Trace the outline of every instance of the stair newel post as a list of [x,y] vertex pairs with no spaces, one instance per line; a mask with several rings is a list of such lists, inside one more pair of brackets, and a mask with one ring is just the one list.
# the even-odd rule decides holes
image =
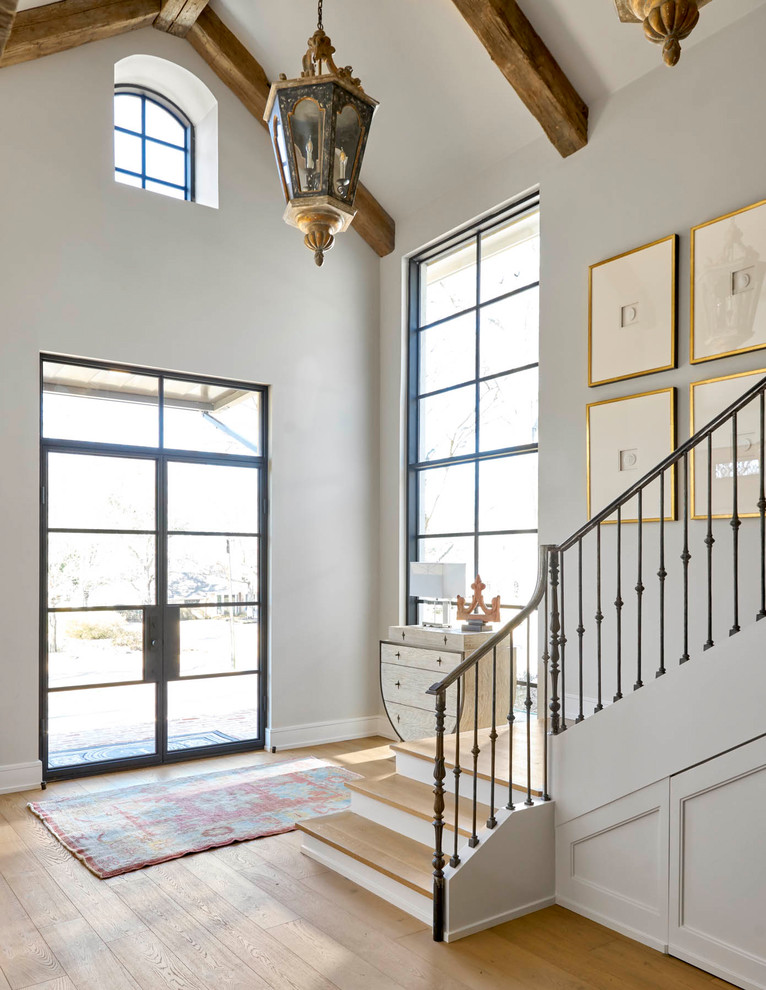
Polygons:
[[[603,710],[602,693],[602,625],[604,617],[602,609],[602,576],[601,553],[601,523],[598,523],[596,529],[596,594],[597,598],[595,615],[597,642],[597,703],[593,712],[597,712]],[[582,697],[581,699],[581,712],[582,710]]]
[[460,764],[460,717],[463,692],[463,676],[457,679],[457,705],[458,719],[455,734],[455,764],[453,770],[455,794],[454,833],[454,845],[453,852],[449,865],[454,868],[458,866],[460,862],[458,850],[459,837],[460,789],[460,777],[462,772]]
[[477,831],[478,780],[478,760],[480,753],[480,748],[478,744],[478,717],[479,677],[478,662],[474,666],[474,702],[473,725],[473,746],[471,751],[473,758],[472,803],[472,833],[468,844],[470,848],[475,848],[479,843]]
[[434,769],[434,817],[433,821],[435,840],[434,854],[432,859],[434,884],[433,911],[433,940],[441,942],[444,938],[445,908],[446,904],[444,867],[446,858],[443,849],[443,839],[445,799],[444,781],[446,776],[444,750],[444,732],[446,705],[446,690],[440,690],[436,697],[436,751]]
[[760,609],[757,615],[757,621],[766,617],[766,486],[764,474],[766,470],[765,462],[766,446],[766,441],[764,429],[766,416],[765,415],[766,400],[763,390],[759,397],[759,425],[760,429],[759,448],[759,483],[760,487],[758,505],[760,520]]
[[635,589],[637,596],[636,610],[637,622],[637,650],[636,654],[637,670],[637,677],[633,690],[638,690],[643,686],[642,673],[642,613],[644,586],[642,577],[643,571],[643,489],[639,489],[637,496],[638,511],[637,548],[637,582]]
[[[543,750],[543,800],[548,801],[550,797],[548,791],[548,670],[548,664],[550,660],[550,654],[548,650],[548,634],[549,624],[548,601],[548,584],[546,580],[543,605],[544,617],[543,622],[544,626],[542,662],[543,680],[543,689],[542,708],[544,719]],[[540,686],[538,677],[538,718],[540,710],[540,703],[539,692]]]
[[[515,717],[514,707],[515,699],[513,695],[513,675],[510,679],[511,682],[509,692],[509,707],[507,719],[509,728],[508,778],[508,787],[509,791],[506,809],[512,811],[514,810],[512,789],[513,779],[513,741]],[[512,629],[509,634],[509,646],[511,669],[513,669],[514,643],[513,634]]]
[[663,676],[666,672],[665,663],[665,580],[667,576],[665,565],[665,472],[663,471],[659,476],[660,490],[660,513],[659,554],[659,568],[657,574],[659,581],[659,646],[660,664],[655,677]]
[[[497,648],[493,646],[492,655],[492,710],[490,736],[490,812],[487,822],[487,828],[492,829],[496,827],[497,821],[495,815],[495,779],[496,757],[496,742],[498,734],[496,728],[497,695],[496,688],[497,666]],[[514,679],[511,675],[511,687]]]
[[532,703],[531,694],[530,671],[531,627],[531,615],[526,619],[526,696],[525,700],[526,716],[526,753],[527,775],[527,798],[524,805],[530,806],[533,804],[531,774],[532,763],[531,754],[531,713]]
[[551,698],[549,707],[551,714],[551,730],[553,734],[558,734],[559,728],[561,703],[558,694],[559,662],[559,642],[560,620],[558,604],[558,550],[552,550],[550,556],[550,583],[551,593],[550,616],[550,644],[551,648],[550,661],[550,682]]
[[707,549],[707,639],[702,649],[707,650],[714,646],[713,633],[713,548],[715,541],[713,533],[712,482],[712,433],[707,436],[707,478],[706,482],[707,504],[707,532],[704,542]]
[[732,517],[730,523],[732,531],[733,590],[733,622],[728,634],[732,636],[740,631],[739,618],[739,531],[741,524],[738,508],[738,419],[736,411],[732,419],[732,463],[733,471],[732,494]]
[[559,633],[560,661],[560,688],[561,718],[559,724],[559,731],[562,732],[567,730],[566,715],[566,688],[565,684],[566,670],[566,648],[567,640],[565,628],[565,554],[561,551],[559,563],[560,601],[560,629]]
[[585,629],[583,621],[583,576],[582,553],[582,538],[577,543],[578,551],[577,555],[578,573],[578,625],[576,630],[578,637],[578,689],[579,705],[578,714],[575,720],[577,724],[584,720],[583,703],[583,640]]
[[688,452],[683,455],[683,489],[684,493],[683,506],[683,549],[681,555],[683,570],[683,653],[680,659],[681,664],[688,662],[690,658],[688,649],[689,637],[689,577],[688,573],[691,556],[689,549],[689,532],[688,528],[689,516],[689,481]]
[[614,603],[616,611],[616,683],[617,689],[613,699],[615,703],[623,698],[622,688],[622,611],[624,603],[621,593],[622,581],[622,561],[621,557],[622,541],[622,510],[621,506],[617,508],[616,533],[616,595]]

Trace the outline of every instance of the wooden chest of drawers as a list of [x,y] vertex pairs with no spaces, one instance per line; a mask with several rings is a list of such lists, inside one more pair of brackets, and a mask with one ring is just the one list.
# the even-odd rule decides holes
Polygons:
[[[394,729],[402,740],[409,740],[432,737],[435,733],[435,699],[425,692],[461,663],[463,659],[489,639],[493,633],[464,633],[456,629],[444,630],[413,626],[391,626],[389,630],[389,638],[380,642],[380,673],[381,691],[388,716]],[[476,698],[478,685],[478,726],[484,729],[492,724],[492,663],[490,657],[480,662],[478,676],[474,669],[464,677],[461,692],[461,713],[457,709],[457,684],[448,689],[445,728],[446,733],[473,728]],[[515,672],[511,673],[507,644],[497,654],[497,671],[495,725],[506,725],[512,682],[515,689]]]

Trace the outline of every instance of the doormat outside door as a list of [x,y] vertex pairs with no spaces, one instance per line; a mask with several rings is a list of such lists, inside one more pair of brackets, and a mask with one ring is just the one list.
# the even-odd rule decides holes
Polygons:
[[344,784],[361,776],[323,760],[309,758],[201,774],[27,804],[62,845],[102,880],[204,850],[294,830],[298,821],[347,810],[351,796]]

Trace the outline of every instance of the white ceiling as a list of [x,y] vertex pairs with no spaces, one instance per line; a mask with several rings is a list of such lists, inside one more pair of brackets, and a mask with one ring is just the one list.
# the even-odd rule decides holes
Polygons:
[[[352,64],[367,92],[381,102],[373,125],[363,171],[363,181],[395,218],[405,216],[420,204],[439,197],[543,134],[450,0],[324,0],[324,22],[336,48],[336,61],[341,65]],[[640,25],[620,23],[613,0],[520,0],[524,10],[584,100],[591,105],[662,65],[660,48],[645,41]],[[212,7],[258,59],[272,80],[281,72],[298,76],[306,42],[316,26],[316,0],[212,0]],[[715,0],[701,10],[700,23],[683,47],[689,49],[764,4],[766,0]],[[666,70],[670,86],[673,73],[684,73],[683,55],[679,66]],[[45,0],[19,0],[21,9],[39,5]]]

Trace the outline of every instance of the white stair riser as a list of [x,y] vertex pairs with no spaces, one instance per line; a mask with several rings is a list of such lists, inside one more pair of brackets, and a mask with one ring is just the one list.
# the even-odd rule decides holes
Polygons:
[[[433,786],[433,762],[404,753],[396,752],[396,772],[410,778]],[[477,801],[486,805],[490,805],[491,787],[490,781],[479,777],[477,783]],[[465,797],[472,797],[473,775],[463,767],[460,779],[460,796]],[[508,799],[508,785],[495,782],[495,807],[506,806]],[[454,774],[449,768],[444,782],[445,790],[454,794]],[[526,792],[513,788],[513,805],[522,805],[526,799]]]
[[303,853],[352,881],[359,886],[380,897],[414,917],[423,923],[430,926],[433,921],[433,903],[431,899],[381,873],[314,837],[304,833],[302,848]]
[[[366,794],[351,791],[351,811],[365,818],[432,848],[434,843],[434,831],[432,820],[420,817],[386,803]],[[449,844],[450,848],[453,841],[452,834],[445,829],[445,844]]]

